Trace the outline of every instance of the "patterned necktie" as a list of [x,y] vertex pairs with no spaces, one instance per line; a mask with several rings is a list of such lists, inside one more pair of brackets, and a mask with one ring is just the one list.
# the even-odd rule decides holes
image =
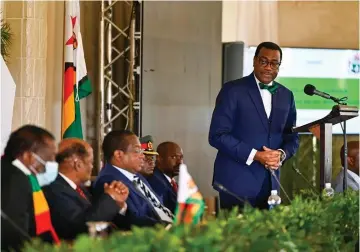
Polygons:
[[155,194],[151,191],[149,187],[137,176],[134,176],[134,178],[133,182],[136,187],[148,200],[152,205],[159,216],[162,220],[168,222],[172,222],[174,218],[174,216],[170,210],[164,206],[162,204]]
[[178,191],[178,186],[175,180],[172,178],[171,180],[171,184],[174,191],[175,192],[177,193]]
[[260,89],[264,89],[268,90],[271,94],[275,94],[278,87],[279,86],[275,83],[272,83],[274,84],[270,86],[266,84],[260,83],[259,82]]
[[85,194],[81,188],[82,187],[77,186],[76,189],[76,190],[79,194],[80,196],[86,200],[88,200]]

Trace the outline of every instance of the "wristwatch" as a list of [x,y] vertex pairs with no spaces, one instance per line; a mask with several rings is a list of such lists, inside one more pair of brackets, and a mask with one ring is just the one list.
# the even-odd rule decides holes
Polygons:
[[281,149],[277,149],[279,150],[281,154],[280,155],[280,160],[281,164],[286,158],[286,155],[284,151]]

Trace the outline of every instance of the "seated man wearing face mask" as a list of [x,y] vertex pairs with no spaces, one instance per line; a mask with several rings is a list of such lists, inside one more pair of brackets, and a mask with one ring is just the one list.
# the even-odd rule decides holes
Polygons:
[[56,179],[51,185],[44,187],[44,193],[49,204],[53,224],[57,233],[61,239],[72,240],[81,233],[87,233],[88,229],[86,222],[91,221],[105,221],[110,222],[117,217],[118,214],[125,215],[127,206],[125,202],[128,196],[128,188],[122,183],[116,180],[104,185],[104,193],[94,200],[84,187],[84,183],[90,180],[93,167],[93,149],[88,143],[80,139],[72,138],[68,138],[61,141],[58,147],[58,152],[56,156],[56,160],[59,164],[59,174]]
[[11,134],[4,151],[4,154],[1,160],[1,250],[20,250],[25,241],[37,236],[46,241],[51,241],[55,243],[59,243],[59,239],[52,225],[48,204],[42,191],[41,187],[53,182],[57,175],[58,171],[58,166],[55,160],[56,149],[55,140],[52,134],[44,129],[31,125],[25,125]]

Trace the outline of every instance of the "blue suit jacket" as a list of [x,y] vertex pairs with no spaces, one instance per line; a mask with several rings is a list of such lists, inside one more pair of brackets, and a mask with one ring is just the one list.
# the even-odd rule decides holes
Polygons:
[[147,177],[147,179],[149,183],[155,192],[163,199],[164,203],[165,206],[174,213],[176,207],[177,201],[177,195],[174,191],[171,184],[169,182],[165,176],[159,169],[155,167],[154,172],[152,176]]
[[[98,195],[98,194],[103,192],[104,184],[106,183],[110,183],[115,180],[123,182],[129,189],[129,195],[127,201],[127,210],[125,216],[118,215],[116,220],[113,221],[117,226],[126,229],[130,229],[131,225],[140,226],[152,226],[158,223],[162,223],[162,222],[151,203],[148,200],[141,192],[137,190],[132,181],[131,181],[124,175],[110,164],[106,164],[102,169],[100,173],[95,181],[94,186],[94,195]],[[145,178],[138,174],[137,174],[144,183],[151,189],[151,187],[148,183]],[[162,202],[162,198],[158,197],[161,202]]]
[[[273,149],[283,149],[286,154],[286,160],[294,154],[297,149],[299,144],[298,134],[292,133],[291,129],[296,124],[296,111],[293,93],[285,87],[278,83],[279,86],[276,92],[272,97],[272,106],[271,115],[269,119],[266,114],[261,96],[253,74],[245,77],[225,84],[218,95],[215,108],[213,114],[209,134],[209,144],[218,150],[214,166],[213,183],[216,182],[221,184],[240,197],[247,199],[253,204],[252,200],[258,196],[267,171],[261,163],[255,161],[249,166],[245,164],[252,149],[261,150],[263,146]],[[272,176],[272,189],[279,190],[279,186]],[[275,173],[279,177],[279,170]]]

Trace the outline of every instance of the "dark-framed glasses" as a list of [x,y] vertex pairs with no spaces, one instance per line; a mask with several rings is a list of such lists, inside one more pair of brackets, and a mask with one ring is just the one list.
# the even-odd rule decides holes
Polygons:
[[131,149],[125,152],[129,153],[142,154],[143,154],[143,150],[139,148],[134,148],[136,149]]
[[264,58],[258,57],[258,61],[261,66],[265,68],[266,67],[269,65],[270,65],[271,69],[275,70],[279,69],[279,68],[281,64],[281,62],[273,61],[268,61],[268,60]]

